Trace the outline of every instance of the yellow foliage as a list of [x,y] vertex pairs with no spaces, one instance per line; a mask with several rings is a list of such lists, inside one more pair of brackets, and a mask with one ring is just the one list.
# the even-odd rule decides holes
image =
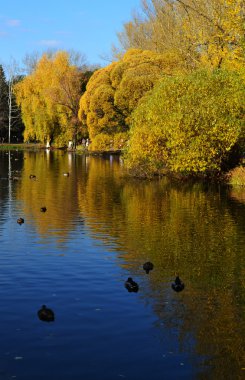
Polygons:
[[131,48],[136,48],[145,49],[161,53],[166,53],[177,52],[184,66],[191,70],[204,66],[211,69],[219,67],[230,68],[235,67],[235,70],[239,70],[244,64],[244,29],[244,2],[241,0],[177,0],[173,1],[165,0],[143,0],[141,5],[144,17],[138,16],[134,16],[132,21],[125,24],[123,32],[118,35],[120,43],[125,51]]
[[24,140],[35,139],[44,142],[48,140],[62,140],[61,135],[66,136],[67,140],[72,139],[77,127],[77,117],[80,94],[80,75],[77,68],[69,64],[69,54],[60,50],[51,58],[44,54],[38,63],[34,72],[25,78],[15,86],[15,92],[18,105],[21,106],[22,118],[25,125]]
[[239,75],[220,70],[211,73],[204,71],[197,72],[187,76],[180,76],[173,78],[164,78],[159,83],[140,103],[132,115],[132,126],[129,146],[127,154],[127,166],[138,170],[140,175],[146,175],[154,173],[162,173],[168,171],[186,173],[208,173],[221,170],[225,165],[229,165],[229,160],[235,158],[234,153],[238,159],[244,150],[245,132],[243,120],[244,108],[244,86]]
[[127,132],[121,132],[111,135],[101,133],[95,136],[95,137],[89,147],[89,150],[96,151],[117,151],[123,149],[127,143],[129,137]]
[[[139,49],[130,49],[118,62],[114,62],[110,65],[95,72],[88,82],[86,91],[80,100],[79,118],[83,124],[88,126],[89,135],[93,142],[96,136],[102,133],[103,134],[113,135],[121,132],[125,132],[129,129],[130,123],[130,116],[132,112],[137,106],[140,99],[149,91],[153,88],[155,84],[164,75],[172,75],[182,70],[180,57],[176,53],[160,54],[149,51],[143,51]],[[97,142],[91,145],[91,148],[97,146]]]

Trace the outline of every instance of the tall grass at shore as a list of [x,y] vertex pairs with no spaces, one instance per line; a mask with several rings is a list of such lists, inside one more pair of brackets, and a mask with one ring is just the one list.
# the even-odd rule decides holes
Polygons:
[[241,186],[245,186],[245,167],[241,166],[235,168],[229,172],[229,184],[234,185]]

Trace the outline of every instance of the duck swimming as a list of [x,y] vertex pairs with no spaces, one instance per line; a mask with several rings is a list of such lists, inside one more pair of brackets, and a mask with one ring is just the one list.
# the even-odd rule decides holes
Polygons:
[[183,290],[185,286],[183,282],[180,280],[179,276],[177,276],[174,283],[172,283],[172,289],[177,292],[179,292]]
[[139,288],[138,284],[134,281],[133,280],[130,276],[125,283],[125,287],[128,291],[129,292],[138,292]]
[[47,210],[48,209],[44,206],[45,207],[41,207],[40,210],[42,212],[46,212]]
[[69,172],[67,172],[63,173],[64,176],[68,177],[69,176]]
[[18,224],[20,225],[24,223],[24,219],[22,218],[18,218],[17,221]]
[[39,319],[46,322],[50,322],[54,321],[55,317],[54,316],[54,312],[50,309],[45,306],[47,305],[43,305],[41,309],[39,310],[37,314],[38,314]]
[[143,264],[143,269],[145,270],[146,274],[150,274],[149,273],[154,267],[153,263],[152,263],[149,261]]
[[36,179],[36,175],[31,174],[29,177],[31,179]]

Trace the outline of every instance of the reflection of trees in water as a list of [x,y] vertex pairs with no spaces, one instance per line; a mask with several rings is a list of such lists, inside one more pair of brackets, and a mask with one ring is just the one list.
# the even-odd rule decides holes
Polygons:
[[[23,156],[22,152],[0,150],[0,212],[2,216],[5,212],[9,204],[8,200],[12,198],[12,194],[16,187],[19,179],[19,174],[22,168],[23,162]],[[1,218],[0,223],[5,219]]]
[[8,185],[7,181],[8,177],[8,162],[9,158],[7,152],[0,151],[0,197],[0,211],[2,215],[6,206],[6,202],[8,198],[8,190],[7,192]]
[[[23,203],[25,222],[33,220],[40,234],[44,236],[53,236],[61,241],[83,220],[94,238],[99,239],[108,246],[118,251],[122,266],[138,281],[140,289],[139,295],[145,303],[151,304],[157,318],[156,325],[178,330],[180,345],[208,358],[207,363],[212,366],[211,374],[204,378],[241,378],[244,350],[243,346],[244,330],[244,266],[244,206],[231,191],[232,200],[230,200],[230,189],[197,184],[187,184],[171,183],[165,178],[158,181],[139,181],[123,177],[119,162],[114,158],[104,159],[69,155],[62,152],[44,152],[38,153],[24,152],[23,168],[21,174],[21,180],[14,183],[17,198]],[[170,288],[177,272],[185,283],[185,290],[178,295]],[[154,263],[154,269],[148,276],[141,266],[148,260]],[[37,181],[30,180],[29,174],[36,174]],[[39,212],[42,206],[48,207],[46,213]],[[70,177],[64,177],[63,172],[70,172]]]
[[[149,259],[154,263],[155,269],[148,278],[149,288],[145,286],[141,295],[146,301],[151,300],[152,306],[159,319],[158,326],[162,323],[169,328],[178,328],[182,344],[188,347],[188,340],[193,341],[194,336],[196,353],[210,357],[207,362],[212,368],[211,378],[239,378],[242,372],[244,352],[243,348],[244,332],[244,283],[244,259],[242,247],[237,238],[244,239],[243,224],[244,207],[230,202],[228,189],[200,184],[172,184],[165,179],[155,182],[126,180],[121,177],[119,168],[116,164],[112,169],[109,162],[91,160],[88,175],[79,185],[79,207],[94,235],[105,242],[115,242],[118,250],[123,251],[123,266],[137,276],[143,276],[142,263]],[[177,271],[185,281],[186,288],[181,295],[171,293],[171,283]]]
[[[24,166],[18,186],[17,196],[23,203],[23,208],[27,223],[31,219],[39,231],[40,235],[45,236],[49,235],[57,237],[61,243],[74,227],[74,220],[78,219],[77,188],[76,182],[77,180],[78,172],[82,171],[82,167],[77,168],[76,161],[62,152],[50,152],[45,150],[39,153],[33,152],[25,152]],[[63,175],[64,172],[72,172],[68,179]],[[47,211],[44,213],[41,212],[41,207],[46,207]],[[31,174],[37,177],[33,179],[29,179]]]

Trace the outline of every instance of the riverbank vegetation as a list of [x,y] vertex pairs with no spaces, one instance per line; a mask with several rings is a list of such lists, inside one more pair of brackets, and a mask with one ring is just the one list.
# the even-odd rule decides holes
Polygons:
[[242,165],[245,149],[244,102],[245,95],[244,40],[244,6],[242,0],[142,0],[139,12],[128,22],[124,24],[122,32],[118,34],[119,47],[114,48],[114,59],[112,63],[93,72],[84,70],[71,63],[68,52],[58,52],[50,56],[44,54],[34,67],[33,71],[15,86],[15,94],[25,127],[24,134],[24,141],[39,141],[48,145],[65,146],[71,139],[74,145],[84,137],[90,140],[89,151],[123,150],[125,164],[134,174],[142,176],[162,175],[168,173],[187,176],[192,175],[212,176],[232,170],[237,165]]
[[113,145],[119,128],[127,133],[128,137],[121,139],[126,164],[135,175],[145,177],[157,174],[173,173],[179,175],[216,175],[227,171],[240,163],[245,152],[244,99],[245,93],[244,78],[244,10],[241,0],[177,1],[152,0],[142,2],[142,13],[124,25],[124,30],[119,35],[121,50],[117,52],[118,61],[94,74],[88,84],[86,93],[81,97],[79,114],[80,120],[87,125],[93,141],[91,149],[108,149],[109,144]]

